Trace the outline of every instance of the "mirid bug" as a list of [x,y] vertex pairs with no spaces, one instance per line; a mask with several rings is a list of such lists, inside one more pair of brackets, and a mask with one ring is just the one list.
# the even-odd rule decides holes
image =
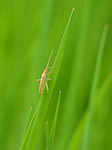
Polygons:
[[48,76],[51,72],[51,70],[50,70],[48,74],[47,72],[49,68],[51,69],[53,67],[48,67],[50,66],[49,65],[53,51],[54,50],[52,50],[48,60],[48,62],[44,71],[41,76],[41,79],[37,79],[36,81],[39,82],[40,80],[39,90],[39,94],[42,94],[42,92],[44,85],[45,84],[47,91],[49,90],[47,82],[47,80],[51,80],[51,78],[47,78],[47,74]]

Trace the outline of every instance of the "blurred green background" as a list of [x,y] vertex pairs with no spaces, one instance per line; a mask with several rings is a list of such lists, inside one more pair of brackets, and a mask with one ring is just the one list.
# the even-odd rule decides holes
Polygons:
[[[35,80],[41,77],[40,76],[45,68],[49,56],[52,49],[54,50],[53,56],[55,56],[68,18],[72,8],[75,7],[75,10],[71,25],[64,56],[61,67],[52,96],[48,111],[46,115],[46,119],[51,125],[57,103],[58,93],[61,88],[62,91],[61,102],[56,130],[54,146],[54,150],[64,150],[68,149],[72,150],[82,150],[81,144],[83,138],[83,134],[79,134],[84,126],[83,120],[87,109],[91,88],[95,67],[97,54],[103,29],[105,24],[109,25],[108,35],[107,35],[101,67],[101,71],[99,84],[96,98],[96,102],[94,109],[94,113],[93,122],[91,126],[91,139],[89,145],[89,150],[112,150],[112,82],[107,89],[108,78],[112,69],[112,0],[31,0],[9,0],[0,0],[0,150],[19,150],[22,142],[23,135],[28,113],[31,105],[34,111],[38,100],[38,85]],[[43,130],[37,143],[39,150],[45,150],[45,135]],[[76,140],[73,139],[76,132]],[[43,125],[43,129],[45,129],[45,125]],[[105,86],[106,90],[103,90]]]

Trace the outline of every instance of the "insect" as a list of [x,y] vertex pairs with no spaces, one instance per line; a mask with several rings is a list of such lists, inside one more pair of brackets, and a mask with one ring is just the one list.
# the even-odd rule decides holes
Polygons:
[[39,94],[42,94],[42,92],[44,85],[45,84],[47,91],[49,90],[47,82],[47,80],[51,80],[51,78],[47,78],[47,74],[48,75],[51,73],[51,70],[47,73],[48,69],[53,69],[51,68],[53,67],[49,67],[49,65],[53,51],[54,50],[52,50],[48,60],[48,62],[44,71],[41,76],[41,79],[38,79],[35,81],[39,82],[40,80],[39,90]]

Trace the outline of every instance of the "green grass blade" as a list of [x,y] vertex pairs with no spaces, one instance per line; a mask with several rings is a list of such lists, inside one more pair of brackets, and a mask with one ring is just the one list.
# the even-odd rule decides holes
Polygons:
[[[28,150],[32,150],[30,149],[34,150],[40,133],[42,126],[43,123],[45,118],[48,107],[50,100],[53,90],[58,74],[61,64],[64,52],[64,47],[66,42],[67,36],[67,35],[71,21],[74,9],[73,9],[70,15],[69,19],[65,28],[64,33],[62,37],[62,39],[57,53],[55,61],[53,67],[52,71],[57,73],[51,75],[51,77],[52,81],[50,85],[50,89],[48,93],[46,95],[46,91],[44,87],[43,93],[40,97],[37,107],[35,119],[32,127],[32,130],[28,131],[31,132],[31,135],[29,134],[30,137],[29,138],[27,137],[26,139],[29,139],[28,145],[26,145],[24,146],[24,150],[26,149]],[[23,142],[27,143],[26,141]]]
[[80,146],[83,135],[85,125],[87,116],[87,111],[86,111],[83,116],[81,120],[78,125],[78,126],[73,134],[73,135],[69,144],[68,150],[73,150],[80,149]]
[[50,140],[49,139],[50,143],[50,149],[52,150],[53,148],[53,144],[55,132],[56,126],[58,115],[60,103],[61,93],[61,91],[59,91],[59,96],[57,105],[54,118],[51,129],[49,138]]
[[[81,13],[81,17],[76,24],[79,22],[80,22],[78,25],[78,34],[74,36],[78,37],[77,38],[77,42],[76,42],[74,47],[70,48],[73,50],[71,52],[73,56],[73,61],[71,65],[70,63],[71,70],[68,77],[69,77],[69,81],[67,86],[67,90],[65,99],[63,115],[63,120],[62,124],[64,124],[63,128],[60,131],[60,135],[58,139],[59,145],[58,143],[59,147],[57,149],[61,150],[65,150],[68,146],[68,144],[73,132],[73,128],[75,128],[78,122],[80,117],[81,117],[81,113],[79,113],[80,102],[79,102],[77,94],[78,92],[80,80],[81,79],[82,67],[84,62],[86,50],[86,46],[88,39],[88,29],[90,25],[89,21],[90,17],[90,13],[91,7],[88,0],[85,2],[86,1],[82,1],[82,6],[79,10],[79,7],[76,11],[76,15],[77,13]],[[83,107],[81,107],[80,109],[82,112]],[[68,65],[70,62],[68,60]],[[68,72],[70,71],[68,70],[67,70]],[[75,21],[74,24],[75,26]],[[75,54],[74,52],[75,50]],[[70,57],[69,59],[71,59]]]
[[[32,112],[32,107],[30,107],[29,113],[27,118],[27,122],[26,125],[23,137],[23,142],[21,148],[22,150],[22,148],[25,143],[24,142],[26,137],[28,133],[26,132],[30,129],[28,129],[30,125]],[[34,119],[33,118],[33,120],[34,120]],[[23,143],[24,143],[24,144],[23,145]]]
[[91,90],[89,104],[88,112],[88,116],[87,123],[85,129],[83,141],[82,150],[88,150],[88,146],[90,138],[91,138],[90,135],[90,127],[91,121],[93,114],[93,109],[94,99],[96,94],[97,88],[98,90],[98,85],[100,73],[100,71],[102,59],[104,48],[105,43],[107,35],[108,27],[109,26],[105,25],[102,36],[99,49],[98,52],[97,60],[96,62],[96,66],[95,70],[94,77]]
[[26,126],[24,134],[24,138],[27,131],[28,127],[30,123],[32,110],[32,107],[30,107],[30,109],[27,120]]
[[[88,110],[86,110],[79,124],[78,125],[77,129],[75,130],[72,137],[70,142],[68,150],[69,148],[69,150],[80,149],[81,147],[81,146],[83,135],[85,125],[86,121],[86,120],[88,117]],[[100,105],[100,104],[102,100],[110,89],[110,85],[112,84],[112,74],[109,74],[103,83],[103,84],[98,91],[94,99],[95,103],[94,104],[94,108],[95,108]],[[94,112],[96,112],[96,109],[94,109]]]
[[49,132],[48,125],[48,121],[46,121],[46,150],[50,150],[50,146],[49,137]]
[[[63,34],[61,42],[59,46],[56,58],[54,63],[53,70],[56,71],[54,70],[58,71],[59,71],[59,70],[63,56],[64,52],[64,50],[63,50],[65,46],[67,37],[68,31],[70,25],[74,10],[74,8],[73,8],[68,21],[65,29]],[[58,72],[57,73],[58,75]]]
[[59,91],[59,96],[57,105],[54,118],[51,129],[50,134],[49,136],[48,123],[48,121],[46,121],[46,150],[52,150],[53,146],[54,137],[55,133],[56,126],[58,115],[60,103],[61,93],[61,91]]
[[27,131],[25,131],[25,135],[22,143],[21,149],[24,150],[26,149],[29,139],[31,132],[32,128],[36,115],[36,114],[35,112],[30,122],[28,128],[27,126]]

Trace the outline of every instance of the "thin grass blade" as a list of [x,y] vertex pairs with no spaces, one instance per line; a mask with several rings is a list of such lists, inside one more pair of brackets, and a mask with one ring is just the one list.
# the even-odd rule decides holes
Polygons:
[[26,126],[24,134],[24,138],[27,131],[31,118],[32,108],[31,106],[30,109],[27,120]]
[[50,143],[50,149],[52,150],[53,148],[54,137],[56,128],[56,126],[58,115],[60,103],[61,93],[61,91],[59,91],[59,96],[57,105],[54,118],[51,129],[49,138],[50,140],[49,139]]
[[69,145],[68,150],[71,150],[80,149],[81,142],[83,135],[85,125],[87,117],[87,111],[86,111],[83,116],[80,122],[79,122],[78,126],[74,132],[70,142]]
[[21,150],[25,150],[27,146],[31,132],[32,128],[36,115],[36,114],[35,112],[31,120],[30,121],[30,122],[27,128],[26,129],[24,137],[21,148]]
[[46,121],[46,150],[50,150],[50,146],[49,137],[49,132],[48,125],[48,121]]
[[[74,132],[70,142],[69,147],[68,149],[71,150],[77,149],[81,149],[81,147],[83,136],[84,131],[85,127],[84,129],[86,122],[86,121],[88,117],[88,110],[86,110],[77,128]],[[105,96],[107,92],[108,91],[110,90],[110,86],[112,83],[112,74],[109,74],[106,78],[104,82],[103,83],[103,84],[98,91],[95,97],[94,102],[94,108],[96,108],[99,104],[100,106],[100,104],[102,100]]]
[[93,114],[93,108],[94,100],[96,93],[96,92],[98,89],[98,85],[100,74],[101,65],[104,49],[104,47],[107,35],[108,29],[108,25],[105,25],[102,36],[98,52],[98,54],[97,58],[95,71],[93,81],[91,90],[89,103],[88,110],[88,117],[85,129],[83,141],[82,150],[89,150],[88,146],[90,138],[91,138],[90,134],[90,130],[91,122]]
[[69,28],[73,14],[74,10],[74,8],[73,8],[69,18],[63,34],[61,42],[57,53],[55,61],[53,67],[52,71],[57,73],[51,75],[52,82],[51,82],[49,91],[46,95],[46,91],[44,87],[43,93],[40,97],[37,107],[35,114],[36,114],[35,117],[34,121],[33,126],[31,126],[30,130],[26,132],[30,132],[30,134],[28,134],[28,138],[27,136],[24,142],[24,143],[28,143],[27,142],[29,143],[24,145],[24,150],[32,150],[30,149],[34,150],[40,133],[46,114],[50,100],[53,90],[58,74],[61,64],[64,52],[64,47],[66,43],[68,33],[69,29]]

